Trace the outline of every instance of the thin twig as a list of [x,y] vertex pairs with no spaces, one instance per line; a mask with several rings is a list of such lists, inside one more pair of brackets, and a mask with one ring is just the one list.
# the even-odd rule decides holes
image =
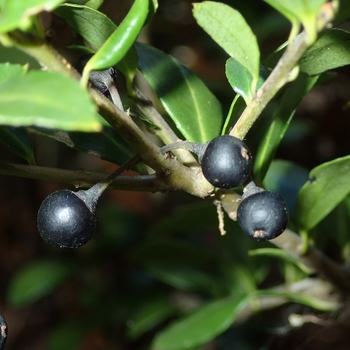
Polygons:
[[329,281],[340,291],[347,294],[350,294],[350,278],[349,274],[343,266],[330,259],[322,252],[309,244],[308,249],[305,253],[302,252],[303,248],[303,243],[300,237],[294,232],[288,229],[281,235],[269,242],[288,252],[321,275],[321,276]]

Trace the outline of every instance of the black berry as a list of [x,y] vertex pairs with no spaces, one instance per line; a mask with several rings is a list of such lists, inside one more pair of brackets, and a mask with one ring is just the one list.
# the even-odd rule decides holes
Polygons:
[[270,240],[277,237],[286,229],[288,221],[288,211],[286,203],[282,197],[278,193],[269,191],[261,191],[244,198],[238,207],[237,216],[238,223],[245,234],[257,241],[263,241]]
[[[107,68],[109,69],[98,71],[94,71],[90,72],[89,80],[93,86],[97,89],[102,93],[104,93],[108,92],[109,88],[113,83],[113,77],[114,79],[116,75],[116,71],[113,67]],[[76,68],[81,74],[86,64],[90,59],[93,55],[91,54],[86,54],[82,56],[81,56],[74,65],[75,69]]]
[[252,166],[252,159],[251,154],[246,144],[239,139],[228,135],[223,135],[216,138],[209,142],[204,152],[201,163],[203,174],[208,181],[214,186],[220,188],[233,188],[241,185],[247,179],[250,174]]
[[1,313],[0,314],[0,350],[4,348],[6,342],[7,336],[7,324],[5,319]]
[[79,194],[85,191],[74,192],[69,190],[59,190],[54,192],[44,199],[38,211],[37,222],[39,233],[46,242],[56,247],[65,248],[76,248],[88,242],[91,238],[96,229],[97,222],[94,207],[84,200],[85,198],[80,197]]

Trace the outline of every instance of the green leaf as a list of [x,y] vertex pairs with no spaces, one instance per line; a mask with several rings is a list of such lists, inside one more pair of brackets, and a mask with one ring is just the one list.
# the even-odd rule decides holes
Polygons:
[[288,0],[264,0],[269,4],[275,8],[280,12],[287,17],[288,16],[297,18],[302,22],[303,18],[315,16],[318,14],[322,6],[328,0],[296,0],[292,1]]
[[[249,104],[252,98],[252,93],[251,89],[253,77],[248,70],[233,58],[229,58],[226,62],[226,71],[225,69],[226,76],[230,84],[235,92],[244,98],[246,104]],[[256,89],[259,89],[263,84],[266,78],[266,74],[265,69],[261,64],[260,67],[260,73]]]
[[296,80],[289,85],[277,107],[272,117],[272,121],[268,130],[261,144],[258,149],[258,153],[254,165],[254,171],[255,179],[258,183],[262,183],[266,173],[275,154],[285,134],[294,115],[295,111],[303,97],[308,93],[318,80],[318,77],[309,77],[301,73]]
[[259,75],[259,68],[260,54],[257,39],[241,14],[229,6],[222,3],[211,1],[206,1],[194,4],[193,14],[197,22],[213,39],[219,45],[232,57],[240,64],[245,67],[252,77],[251,92],[254,94]]
[[13,78],[18,77],[24,75],[27,71],[27,67],[22,65],[6,63],[0,63],[0,85]]
[[316,42],[303,56],[300,61],[300,70],[305,73],[311,75],[321,74],[326,71],[350,64],[350,53],[349,49],[350,39],[350,33],[340,29],[331,29],[324,32]]
[[118,63],[123,59],[136,41],[146,21],[149,10],[150,0],[134,0],[134,1],[129,11],[120,24],[85,65],[82,75],[82,82],[87,83],[91,71],[105,69]]
[[7,293],[9,303],[15,308],[22,307],[35,302],[41,298],[49,294],[59,286],[70,274],[71,266],[61,262],[44,260],[46,261],[36,261],[26,265],[26,266],[18,271],[10,282]]
[[233,58],[229,58],[226,62],[226,75],[230,84],[235,92],[240,95],[244,98],[246,104],[249,104],[253,96],[252,95],[251,87],[253,78],[249,71],[246,68]]
[[244,100],[241,95],[237,94],[233,100],[230,107],[229,111],[222,129],[221,134],[224,135],[230,132],[230,131],[234,126],[244,110],[246,106],[246,104]]
[[134,314],[129,317],[128,325],[127,336],[133,339],[137,338],[141,336],[146,332],[150,330],[156,326],[160,323],[174,314],[176,309],[173,303],[171,303],[168,296],[161,296],[157,295],[155,299],[154,297],[150,300],[146,300],[141,306]]
[[305,230],[309,230],[313,228],[339,204],[343,200],[350,194],[350,184],[349,180],[350,172],[350,156],[345,157],[339,158],[323,164],[310,171],[309,178],[310,180],[304,185],[299,194],[296,209],[296,216],[297,222],[300,228]]
[[0,33],[2,33],[14,30],[17,28],[28,29],[30,25],[30,17],[38,14],[43,11],[51,11],[65,1],[63,0],[1,0],[0,19]]
[[297,258],[293,256],[286,251],[282,249],[272,248],[260,248],[258,249],[252,250],[248,252],[249,256],[266,256],[275,257],[280,259],[286,262],[294,264],[296,266],[302,271],[307,274],[310,274],[312,271],[309,267],[304,264]]
[[[292,1],[288,0],[264,0],[291,21],[295,30],[299,22],[302,24],[307,32],[311,43],[316,39],[316,26],[317,16],[319,13],[322,6],[328,0],[296,0]],[[294,33],[296,36],[297,32]]]
[[[108,161],[115,164],[122,164],[136,154],[125,141],[120,136],[114,129],[107,125],[104,125],[103,131],[98,133],[80,132],[63,132],[59,130],[31,127],[29,130],[34,133],[49,137],[65,144],[69,147],[79,150]],[[145,174],[147,173],[147,169],[143,164],[139,164],[134,168],[139,172]],[[106,123],[101,120],[102,125]]]
[[152,349],[157,350],[178,350],[191,349],[212,339],[224,331],[232,324],[242,308],[246,303],[246,296],[240,297],[233,296],[212,302],[204,306],[189,316],[181,320],[174,323],[164,331],[161,332],[155,337]]
[[286,200],[288,207],[290,216],[294,218],[295,214],[295,208],[299,192],[302,187],[307,181],[309,179],[308,174],[308,170],[292,162],[278,159],[274,159],[271,164],[265,177],[263,183],[263,187],[266,189],[277,192]]
[[85,320],[81,318],[77,320],[66,320],[62,323],[57,326],[52,330],[50,329],[45,345],[47,350],[63,350],[61,349],[70,350],[75,350],[80,348],[83,341],[84,341],[84,337],[89,330],[89,326]]
[[[89,43],[96,52],[117,28],[116,24],[108,17],[99,11],[86,6],[72,4],[66,3],[55,10],[55,13],[66,20],[69,25]],[[133,46],[121,61],[117,63],[117,68],[124,74],[127,80],[127,87],[128,91],[132,96],[133,90],[132,85],[136,70],[138,60],[135,48]]]
[[190,141],[205,142],[217,136],[220,132],[222,124],[222,113],[220,104],[216,98],[198,77],[172,57],[154,48],[137,43],[136,47],[139,57],[139,67],[148,82],[155,91],[167,112],[175,124],[186,140]]
[[260,290],[244,296],[232,296],[215,301],[203,306],[190,315],[178,321],[176,321],[163,331],[157,334],[152,345],[152,350],[181,350],[190,349],[203,344],[211,340],[220,334],[233,324],[240,313],[249,303],[255,299],[265,297],[282,298],[281,304],[289,301],[299,303],[323,311],[333,311],[337,308],[337,303],[330,301],[325,301],[312,296],[282,291],[270,290]]
[[32,141],[27,131],[24,127],[12,127],[0,126],[0,140],[5,144],[15,153],[26,160],[31,165],[35,165],[35,161]]
[[28,126],[33,125],[41,127],[52,128],[74,131],[97,131],[101,130],[100,117],[96,111],[96,107],[92,102],[87,92],[81,88],[78,82],[60,74],[52,72],[32,71],[25,75],[11,79],[0,85],[0,124],[4,125],[19,126]]

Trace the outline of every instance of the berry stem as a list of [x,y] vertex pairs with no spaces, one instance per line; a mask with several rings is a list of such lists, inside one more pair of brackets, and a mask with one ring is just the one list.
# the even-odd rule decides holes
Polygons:
[[114,180],[117,177],[125,171],[129,169],[141,161],[140,155],[136,155],[131,158],[106,177],[105,179],[99,182],[90,188],[86,190],[81,190],[75,193],[77,196],[83,200],[91,212],[94,213],[96,209],[97,202],[100,197],[107,188]]
[[162,154],[164,154],[171,151],[175,149],[183,149],[191,152],[198,155],[200,159],[201,159],[209,142],[204,143],[204,144],[197,142],[184,141],[180,141],[178,142],[174,142],[174,143],[163,146],[160,150]]

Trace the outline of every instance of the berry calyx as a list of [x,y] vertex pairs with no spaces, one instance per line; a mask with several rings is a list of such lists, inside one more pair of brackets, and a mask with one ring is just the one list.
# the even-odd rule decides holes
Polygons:
[[74,192],[69,190],[60,190],[50,194],[42,203],[38,211],[37,222],[39,233],[46,242],[53,246],[61,248],[77,248],[88,242],[91,238],[96,229],[97,221],[94,210],[91,210],[81,197],[77,196],[78,192]]
[[239,205],[237,211],[237,221],[243,232],[251,238],[258,241],[264,241],[274,239],[284,232],[288,223],[288,212],[287,205],[283,198],[278,193],[269,191],[259,191],[243,199]]
[[250,174],[252,166],[252,157],[250,151],[245,143],[239,139],[235,137],[227,135],[223,135],[213,139],[208,144],[201,159],[201,163],[203,174],[209,183],[216,187],[229,189],[239,186],[244,183]]

